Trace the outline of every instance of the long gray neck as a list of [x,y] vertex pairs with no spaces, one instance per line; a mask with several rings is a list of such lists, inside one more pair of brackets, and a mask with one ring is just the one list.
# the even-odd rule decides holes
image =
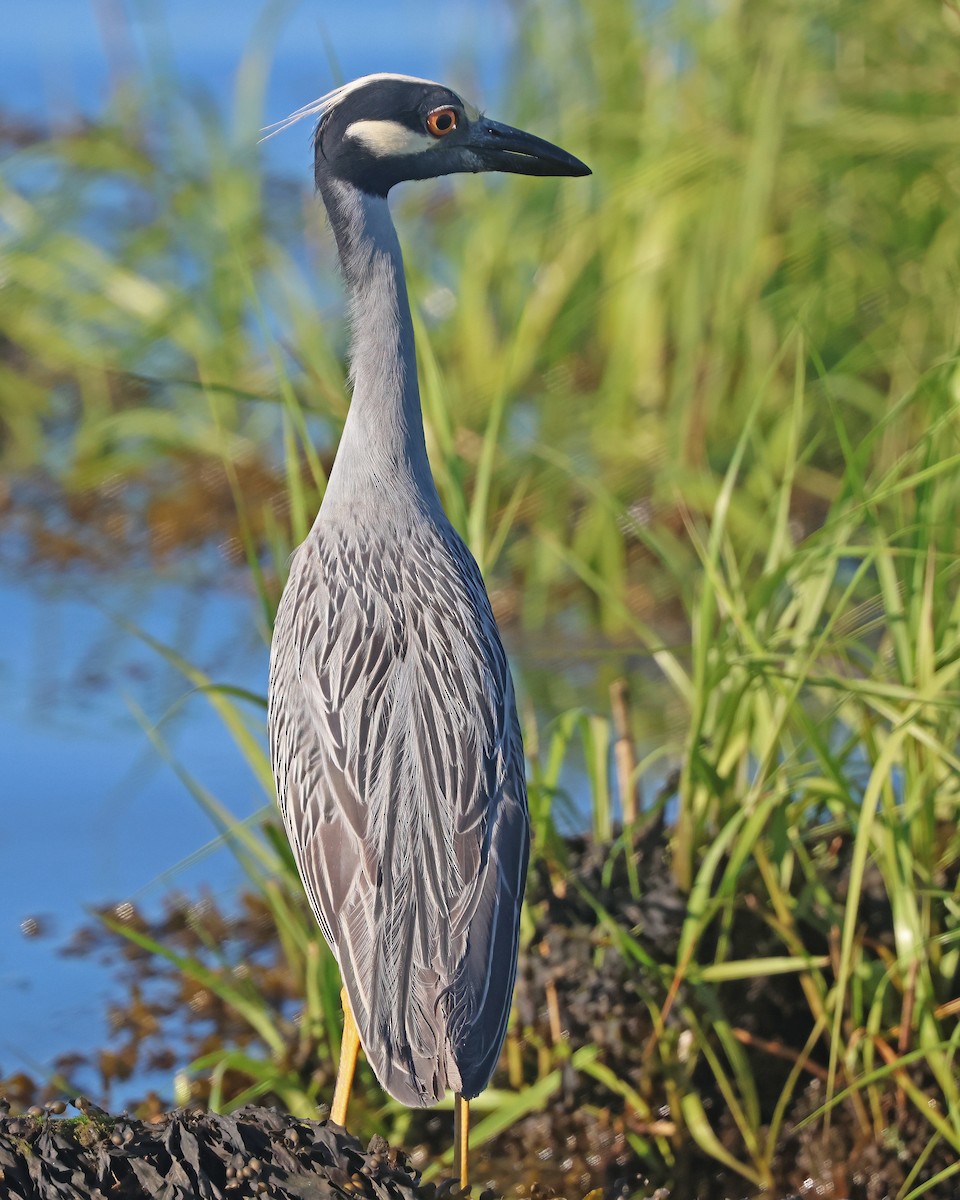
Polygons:
[[320,180],[320,189],[337,241],[342,269],[349,292],[352,333],[351,358],[352,401],[321,511],[321,517],[348,512],[362,518],[366,509],[402,516],[409,507],[420,510],[440,505],[427,457],[418,386],[413,327],[407,295],[401,251],[385,198],[372,196],[340,180]]

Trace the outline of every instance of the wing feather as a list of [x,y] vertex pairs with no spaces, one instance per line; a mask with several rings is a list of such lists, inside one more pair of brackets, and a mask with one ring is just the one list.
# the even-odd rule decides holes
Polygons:
[[472,1097],[486,1086],[500,1053],[512,996],[529,841],[522,747],[509,668],[478,568],[450,525],[426,521],[390,541],[361,529],[326,529],[320,522],[296,554],[277,618],[271,657],[270,736],[279,802],[307,895],[341,969],[368,1059],[387,1090],[406,1104],[434,1104],[448,1087]]

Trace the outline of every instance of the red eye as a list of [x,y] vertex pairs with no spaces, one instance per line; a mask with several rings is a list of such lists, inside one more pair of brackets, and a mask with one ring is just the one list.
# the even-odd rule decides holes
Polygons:
[[429,132],[436,137],[442,137],[456,129],[457,125],[458,115],[455,109],[447,107],[434,110],[427,116],[426,125]]

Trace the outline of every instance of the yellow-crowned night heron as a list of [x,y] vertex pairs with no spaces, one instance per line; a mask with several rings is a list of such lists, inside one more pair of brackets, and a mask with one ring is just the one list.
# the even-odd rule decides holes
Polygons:
[[359,1040],[384,1089],[408,1106],[432,1105],[449,1089],[456,1093],[456,1158],[465,1184],[468,1102],[486,1087],[502,1048],[513,991],[529,840],[522,746],[510,671],[478,567],[442,510],[426,454],[411,318],[400,249],[385,197],[399,181],[489,170],[544,176],[588,175],[586,165],[553,144],[486,118],[445,86],[404,76],[375,74],[337,89],[283,122],[319,114],[314,142],[316,183],[330,218],[351,299],[353,398],[321,508],[310,533],[294,556],[273,635],[269,703],[270,741],[280,807],[307,896],[343,976],[344,1038],[331,1117],[343,1125]]

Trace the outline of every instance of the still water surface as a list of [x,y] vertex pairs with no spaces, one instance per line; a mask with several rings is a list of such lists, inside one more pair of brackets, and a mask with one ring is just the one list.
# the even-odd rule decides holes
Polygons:
[[[186,866],[183,861],[210,841],[214,831],[183,785],[150,744],[140,721],[155,723],[179,762],[241,817],[263,805],[263,793],[201,696],[184,699],[188,685],[152,648],[122,630],[108,610],[124,613],[157,639],[182,648],[216,678],[263,691],[267,652],[256,627],[253,603],[242,591],[119,572],[87,575],[81,569],[55,575],[38,568],[15,572],[5,539],[0,564],[0,616],[5,632],[0,659],[0,771],[5,784],[0,823],[5,902],[0,917],[0,992],[3,1015],[0,1066],[7,1073],[26,1066],[39,1073],[56,1053],[102,1045],[109,981],[95,962],[56,954],[87,907],[127,897],[152,908],[169,886],[192,891],[202,882],[220,896],[238,882],[230,855],[218,848]],[[20,922],[37,919],[46,936],[25,939]]]

